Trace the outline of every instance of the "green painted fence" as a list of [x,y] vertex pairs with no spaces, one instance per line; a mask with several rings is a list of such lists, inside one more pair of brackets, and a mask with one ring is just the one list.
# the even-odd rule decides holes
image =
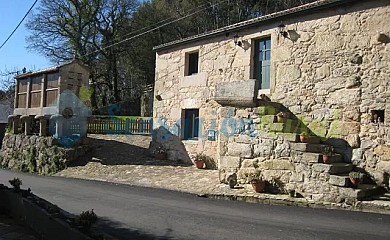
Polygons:
[[152,131],[153,127],[152,126],[153,122],[153,118],[141,117],[136,117],[130,116],[132,117],[120,116],[92,116],[88,121],[88,126],[87,133],[96,134],[135,134],[150,135]]

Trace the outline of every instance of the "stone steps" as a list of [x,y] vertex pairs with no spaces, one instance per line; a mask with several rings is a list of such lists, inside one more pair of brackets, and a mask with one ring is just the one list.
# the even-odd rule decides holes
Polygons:
[[348,174],[343,174],[341,175],[330,175],[329,184],[331,184],[335,186],[346,187],[350,187],[351,185]]
[[353,166],[352,164],[344,163],[338,163],[326,164],[320,163],[316,163],[312,165],[312,167],[313,171],[317,172],[333,174],[337,174],[348,173],[353,170]]
[[373,196],[384,193],[384,188],[375,185],[367,184],[361,184],[356,188],[340,188],[339,190],[339,194],[344,197],[358,200],[369,199]]
[[[317,163],[323,163],[322,156],[322,154],[320,153],[305,152],[295,151],[293,150],[291,153],[292,158],[294,162],[300,162],[308,164]],[[342,162],[342,156],[338,154],[336,154],[334,155],[329,157],[329,162],[332,163],[338,163]]]
[[282,104],[275,102],[259,102],[260,106],[258,107],[257,107],[259,115],[275,115],[279,112],[284,110],[285,108]]
[[[329,160],[328,158],[328,162],[331,164],[332,163],[339,163],[343,162],[343,158],[342,155],[338,154],[333,154],[332,156],[328,156]],[[321,155],[321,160],[323,163],[322,156],[324,155]]]
[[385,192],[385,193],[378,195],[373,196],[369,199],[374,200],[389,201],[390,203],[390,194],[389,192]]
[[305,143],[291,143],[290,146],[292,150],[303,152],[320,153],[322,153],[324,147],[328,145],[323,144]]

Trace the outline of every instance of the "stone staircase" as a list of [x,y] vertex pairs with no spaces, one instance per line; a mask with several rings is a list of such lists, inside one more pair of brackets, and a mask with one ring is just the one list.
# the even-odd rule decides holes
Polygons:
[[[328,185],[323,188],[329,190],[329,193],[339,197],[334,197],[340,201],[347,199],[355,199],[360,200],[367,199],[374,195],[383,194],[384,188],[371,184],[361,184],[357,187],[353,188],[348,176],[350,172],[354,170],[353,164],[343,162],[343,157],[339,154],[335,154],[330,157],[329,163],[323,163],[322,156],[323,148],[328,145],[323,143],[320,137],[316,136],[295,116],[280,104],[267,102],[265,106],[258,107],[260,117],[258,121],[259,125],[259,130],[278,137],[282,137],[286,140],[290,142],[291,157],[294,163],[305,165],[306,171],[310,172],[312,176],[305,176],[305,181],[311,181],[317,184],[321,184]],[[311,135],[303,144],[299,139],[299,135],[303,132],[309,133]],[[315,194],[319,195],[317,189],[303,189],[306,195]],[[287,117],[284,119],[277,118],[277,112],[287,112]],[[332,198],[324,198],[328,200]],[[385,197],[390,197],[390,194]]]

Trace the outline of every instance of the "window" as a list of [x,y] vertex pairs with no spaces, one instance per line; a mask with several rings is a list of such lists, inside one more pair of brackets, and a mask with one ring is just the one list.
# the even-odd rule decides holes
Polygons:
[[186,140],[193,139],[197,139],[199,134],[199,109],[185,109],[184,112],[183,135],[184,133],[183,139]]
[[184,75],[188,76],[193,75],[198,73],[199,54],[199,53],[200,52],[194,52],[186,54],[186,74]]
[[270,89],[270,71],[271,49],[271,39],[269,38],[263,38],[265,39],[260,39],[255,41],[254,67],[254,78],[258,80],[259,82],[260,89]]
[[47,74],[47,81],[46,96],[45,100],[46,98],[45,106],[50,106],[54,105],[56,100],[58,96],[59,78],[60,76],[58,72],[56,73],[51,73]]
[[43,76],[41,74],[40,76],[32,77],[31,82],[32,86],[31,88],[30,103],[30,107],[34,108],[42,106],[41,105],[41,98],[42,80]]
[[28,89],[27,90],[28,84],[28,79],[21,79],[19,80],[18,81],[18,92],[17,107],[20,108],[25,108],[26,106],[27,97],[27,93]]
[[371,122],[374,123],[384,123],[385,111],[383,110],[371,110]]

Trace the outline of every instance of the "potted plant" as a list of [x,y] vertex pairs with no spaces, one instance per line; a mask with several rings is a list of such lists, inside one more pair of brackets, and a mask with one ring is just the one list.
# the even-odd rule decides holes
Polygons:
[[232,174],[229,176],[228,176],[227,180],[228,184],[231,189],[234,189],[235,185],[236,187],[237,181],[237,175],[238,174],[234,173]]
[[166,159],[166,149],[162,146],[157,146],[153,151],[154,158],[159,159],[157,160],[162,160]]
[[300,140],[301,143],[306,143],[308,141],[308,137],[309,137],[307,132],[303,132],[302,133],[301,132],[299,136]]
[[197,153],[199,154],[196,154],[193,160],[195,165],[198,169],[203,169],[205,167],[205,163],[209,157],[206,155],[202,153]]
[[327,163],[326,164],[330,163],[330,158],[333,154],[334,150],[333,146],[328,145],[324,145],[326,146],[323,146],[322,151],[322,157],[323,163]]
[[276,114],[277,120],[278,123],[282,123],[285,122],[286,114],[283,112],[279,112]]
[[364,176],[364,173],[353,171],[349,173],[349,178],[351,183],[353,187],[357,187],[360,183],[362,180]]
[[252,186],[255,192],[260,193],[260,192],[264,192],[265,186],[265,182],[262,177],[261,172],[260,170],[256,170],[256,172],[250,175],[248,179]]

